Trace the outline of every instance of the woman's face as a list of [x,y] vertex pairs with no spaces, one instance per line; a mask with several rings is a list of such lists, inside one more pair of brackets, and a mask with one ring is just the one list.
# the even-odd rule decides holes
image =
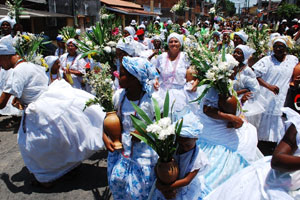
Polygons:
[[161,41],[159,40],[154,40],[153,43],[155,49],[160,49],[161,45]]
[[1,29],[3,33],[3,34],[7,35],[5,34],[10,34],[11,32],[12,27],[9,25],[11,24],[5,21],[1,24]]
[[275,55],[276,56],[280,57],[285,55],[287,50],[287,48],[284,43],[280,42],[276,42],[273,46],[273,50]]
[[173,53],[179,53],[180,51],[181,44],[180,43],[178,39],[176,38],[172,38],[169,40],[168,47],[169,45],[169,50]]
[[10,56],[8,55],[0,55],[0,67],[4,69],[4,70],[8,70],[13,67],[11,61]]
[[244,44],[243,40],[237,35],[235,33],[234,38],[234,40],[233,40],[235,47],[239,45],[240,44]]
[[120,70],[119,83],[121,88],[126,88],[124,89],[129,88],[136,87],[137,84],[140,84],[139,80],[134,76],[127,71],[123,65],[120,66]]
[[58,58],[53,65],[51,69],[51,73],[53,74],[57,74],[59,70],[60,66],[60,62]]
[[187,152],[194,148],[196,144],[196,140],[198,139],[194,138],[189,138],[179,137],[178,136],[177,141],[179,145],[179,147],[183,152]]
[[240,63],[242,63],[244,60],[244,55],[242,50],[238,48],[236,48],[233,54],[233,57]]
[[123,31],[123,36],[126,37],[130,35],[130,33],[126,30]]
[[77,48],[74,44],[70,43],[68,44],[67,45],[67,52],[72,56],[74,56],[76,54]]

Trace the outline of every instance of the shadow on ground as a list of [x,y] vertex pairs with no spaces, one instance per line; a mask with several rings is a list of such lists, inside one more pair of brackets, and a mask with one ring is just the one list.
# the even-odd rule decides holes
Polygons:
[[[109,190],[107,186],[107,168],[99,166],[100,160],[106,159],[107,155],[107,151],[100,151],[92,156],[89,160],[90,163],[83,163],[76,168],[59,179],[55,181],[53,187],[47,189],[39,186],[33,186],[32,183],[34,180],[34,176],[30,173],[26,167],[24,167],[17,173],[9,177],[9,175],[5,173],[2,173],[0,178],[6,185],[9,190],[13,193],[22,193],[26,194],[37,193],[58,193],[67,192],[80,189],[87,191],[92,191],[95,200],[104,200],[109,199],[111,195]],[[100,192],[98,188],[103,188],[106,187],[105,192]],[[17,186],[16,182],[24,182],[24,184],[20,186]]]

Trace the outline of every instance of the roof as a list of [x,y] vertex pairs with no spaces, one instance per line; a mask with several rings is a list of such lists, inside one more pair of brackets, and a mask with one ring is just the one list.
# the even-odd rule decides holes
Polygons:
[[109,10],[127,15],[135,15],[150,16],[154,16],[161,15],[158,13],[145,11],[141,5],[135,3],[119,0],[101,0],[101,3],[103,3],[106,5],[106,9]]
[[142,5],[131,2],[124,1],[120,0],[101,0],[101,3],[104,3],[110,6],[124,7],[131,8],[139,9],[143,10],[143,9]]
[[[64,14],[56,13],[52,13],[47,11],[43,11],[30,9],[25,8],[20,16],[21,19],[27,18],[38,17],[59,17],[57,18],[64,17],[72,17],[72,16]],[[7,14],[9,10],[7,6],[3,5],[0,5],[0,17],[5,17]]]
[[43,4],[47,4],[47,1],[45,0],[24,0],[30,2]]

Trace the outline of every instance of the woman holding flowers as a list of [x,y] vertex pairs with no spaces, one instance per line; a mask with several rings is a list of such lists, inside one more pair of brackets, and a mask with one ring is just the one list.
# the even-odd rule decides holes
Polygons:
[[8,100],[13,95],[20,100],[14,102],[15,106],[24,109],[23,116],[18,134],[18,144],[25,164],[29,171],[33,173],[38,182],[43,186],[47,187],[51,185],[51,182],[59,178],[80,164],[84,160],[103,147],[103,141],[101,140],[103,128],[103,122],[105,115],[100,106],[92,106],[83,111],[85,104],[88,99],[93,98],[93,95],[83,91],[75,89],[63,80],[56,80],[48,87],[48,80],[43,67],[26,61],[16,53],[11,36],[6,36],[0,40],[0,66],[6,70],[11,70],[0,98],[0,109],[4,108]]
[[157,58],[156,67],[160,74],[159,83],[160,84],[156,83],[156,89],[159,89],[152,96],[157,99],[162,106],[163,102],[163,98],[165,97],[167,91],[169,91],[171,105],[176,98],[176,101],[173,107],[174,111],[179,111],[183,109],[188,103],[188,101],[184,91],[184,86],[186,82],[186,72],[190,64],[188,57],[186,53],[181,51],[181,48],[183,44],[183,36],[176,33],[171,33],[167,39],[169,51],[162,54]]
[[261,115],[261,119],[258,125],[258,138],[260,142],[258,146],[264,154],[271,155],[276,145],[282,137],[284,133],[284,125],[281,118],[282,113],[281,108],[284,104],[289,86],[290,81],[293,73],[294,68],[298,62],[298,60],[295,56],[287,54],[288,47],[292,47],[292,44],[288,37],[284,36],[280,36],[272,39],[272,47],[274,54],[266,56],[257,62],[253,67],[257,78],[261,86],[261,95],[268,97],[266,100],[265,111]]
[[158,76],[157,72],[150,62],[145,59],[135,57],[133,58],[126,56],[122,58],[122,63],[120,67],[120,73],[119,82],[122,89],[117,90],[113,98],[117,112],[122,124],[122,138],[123,150],[115,150],[113,144],[109,138],[104,133],[103,139],[106,146],[110,152],[108,156],[108,178],[109,186],[115,200],[132,199],[138,199],[142,200],[147,199],[154,181],[155,180],[154,171],[154,167],[157,160],[157,154],[146,144],[131,136],[130,132],[135,131],[130,116],[133,115],[137,115],[131,103],[131,101],[136,104],[154,119],[154,112],[151,99],[150,97],[152,84],[149,82]]

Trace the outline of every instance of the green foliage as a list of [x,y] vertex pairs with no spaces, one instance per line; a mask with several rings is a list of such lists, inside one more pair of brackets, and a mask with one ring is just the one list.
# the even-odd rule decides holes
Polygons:
[[297,5],[284,3],[278,7],[277,13],[280,18],[291,19],[295,17],[300,14],[300,9]]
[[8,16],[10,16],[12,19],[15,18],[16,22],[17,23],[21,22],[19,21],[20,15],[21,15],[23,10],[25,9],[21,7],[23,6],[21,5],[23,0],[7,0],[5,4],[7,5],[9,9]]
[[59,32],[63,37],[64,41],[66,41],[71,38],[74,38],[76,36],[76,32],[74,27],[73,27],[65,26],[67,27],[63,27]]

